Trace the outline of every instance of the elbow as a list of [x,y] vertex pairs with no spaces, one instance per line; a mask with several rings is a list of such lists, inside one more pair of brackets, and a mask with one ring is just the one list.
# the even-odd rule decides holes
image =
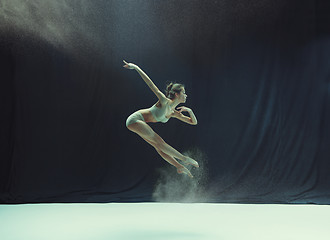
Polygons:
[[191,122],[191,125],[197,125],[197,121],[195,122]]

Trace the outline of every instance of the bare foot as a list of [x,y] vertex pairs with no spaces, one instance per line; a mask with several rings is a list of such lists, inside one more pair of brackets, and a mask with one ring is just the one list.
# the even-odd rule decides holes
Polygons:
[[184,162],[184,163],[188,165],[188,164],[192,165],[197,168],[199,168],[199,166],[198,162],[189,157],[186,156],[186,159],[182,161]]
[[188,169],[184,167],[179,167],[181,168],[177,168],[177,172],[180,174],[185,174],[192,178],[193,178],[193,176]]

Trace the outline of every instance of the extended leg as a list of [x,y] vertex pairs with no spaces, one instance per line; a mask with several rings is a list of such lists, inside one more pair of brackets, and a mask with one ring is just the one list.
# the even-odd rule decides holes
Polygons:
[[[172,147],[166,143],[165,142],[159,135],[157,136],[162,140],[159,140],[164,142],[164,144],[162,145],[161,143],[160,146],[164,146],[165,146],[165,150],[164,152],[164,148],[158,148],[159,145],[155,144],[149,140],[148,141],[145,137],[144,139],[150,144],[155,147],[155,148],[160,155],[164,154],[171,158],[172,159],[176,162],[178,162],[172,157],[175,157],[181,160],[186,164],[189,164],[194,166],[198,168],[199,166],[198,162],[187,156],[185,156],[180,153]],[[166,148],[169,148],[173,150],[174,151],[178,152],[183,158],[176,157],[175,155],[170,155],[167,151],[166,153]],[[164,157],[163,158],[167,161]],[[169,152],[172,153],[172,151]],[[175,166],[176,165],[172,164],[173,165]],[[182,166],[181,163],[180,165]]]
[[193,176],[190,172],[189,170],[179,163],[172,157],[157,149],[155,150],[159,153],[161,157],[172,165],[176,167],[179,174],[183,173],[188,175],[188,176],[192,178]]
[[155,147],[155,148],[160,150],[162,152],[172,157],[174,157],[181,160],[186,164],[190,164],[196,167],[199,167],[198,162],[189,157],[182,155],[182,154],[165,142],[159,135],[155,133],[154,142],[150,141],[149,143]]
[[128,126],[128,128],[132,131],[136,133],[146,140],[153,146],[158,149],[167,154],[181,160],[186,160],[186,157],[169,145],[156,133],[153,130],[148,124],[142,121],[137,121],[137,122]]
[[[137,121],[136,123],[128,125],[128,129],[136,133],[140,136],[146,141],[153,146],[162,157],[171,164],[177,167],[177,169],[182,169],[183,166],[177,162],[174,158],[174,157],[179,159],[185,162],[186,163],[191,164],[197,167],[198,167],[198,163],[192,159],[188,157],[183,155],[165,142],[159,135],[155,133],[149,125],[142,121]],[[184,169],[186,169],[185,166]]]
[[[163,159],[168,162],[172,165],[176,167],[179,174],[183,173],[188,175],[189,177],[193,177],[193,176],[188,169],[175,160],[174,158],[168,155],[156,148],[155,148],[156,150]],[[145,141],[152,145],[152,143],[151,142],[144,138]]]

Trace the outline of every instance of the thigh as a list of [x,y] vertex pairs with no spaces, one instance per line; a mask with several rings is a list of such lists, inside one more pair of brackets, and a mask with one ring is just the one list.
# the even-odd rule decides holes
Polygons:
[[129,125],[133,124],[139,121],[139,120],[144,121],[144,119],[143,115],[139,112],[138,111],[133,113],[127,118],[126,123],[126,125],[129,129]]
[[132,131],[136,133],[142,137],[142,138],[147,139],[150,141],[152,137],[156,134],[153,130],[146,122],[139,120],[138,121],[134,123],[129,125],[128,128]]
[[164,142],[162,138],[155,132],[154,131],[148,124],[143,121],[137,121],[136,123],[129,125],[129,129],[134,132],[136,133],[144,139],[145,141],[154,146],[158,143],[163,142]]

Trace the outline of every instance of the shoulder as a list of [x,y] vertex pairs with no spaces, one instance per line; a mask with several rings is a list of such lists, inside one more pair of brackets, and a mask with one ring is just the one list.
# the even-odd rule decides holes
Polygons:
[[164,98],[159,99],[158,103],[157,101],[157,106],[160,106],[158,107],[163,106],[170,104],[172,100],[166,97],[165,96],[164,94]]
[[159,90],[156,92],[156,94],[159,100],[162,104],[167,102],[169,100],[164,93]]

